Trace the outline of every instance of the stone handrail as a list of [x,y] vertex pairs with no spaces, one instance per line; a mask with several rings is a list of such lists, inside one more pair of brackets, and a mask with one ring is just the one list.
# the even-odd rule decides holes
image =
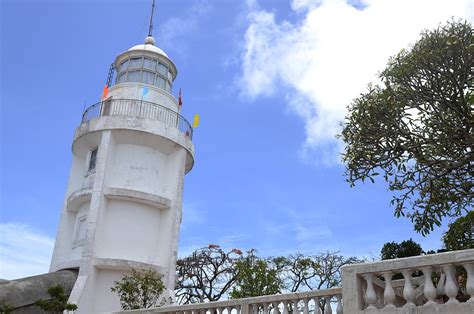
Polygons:
[[[410,308],[414,308],[410,313],[418,313],[417,308],[430,308],[427,313],[474,313],[474,250],[458,251],[413,257],[370,263],[343,266],[342,271],[342,284],[345,313],[363,313],[367,312],[376,313],[380,310],[389,310],[395,313],[404,313]],[[396,274],[402,274],[404,278],[395,282],[392,277]],[[404,287],[399,287],[401,281]],[[414,273],[419,277],[413,277]]]
[[[220,314],[224,313],[229,314],[247,314],[252,313],[295,314],[300,313],[305,314],[314,313],[333,314],[331,303],[335,306],[335,312],[338,314],[343,314],[341,288],[331,288],[333,289],[317,290],[285,294],[281,294],[239,299],[177,306],[169,306],[157,308],[136,310],[117,312],[118,313],[162,313],[185,314]],[[314,311],[315,306],[320,309]]]

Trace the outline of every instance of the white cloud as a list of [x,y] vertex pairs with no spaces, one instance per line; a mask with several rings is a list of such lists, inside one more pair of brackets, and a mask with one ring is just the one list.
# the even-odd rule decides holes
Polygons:
[[5,279],[13,279],[36,275],[48,272],[54,245],[54,239],[42,234],[36,232],[26,225],[14,223],[2,223],[0,226],[0,278]]
[[321,161],[334,161],[342,146],[334,138],[340,128],[339,123],[343,120],[347,105],[365,89],[368,83],[377,81],[377,72],[383,69],[390,57],[417,40],[422,29],[431,29],[453,17],[472,20],[472,3],[468,0],[451,0],[447,1],[427,0],[370,0],[362,1],[324,0],[293,0],[291,7],[299,18],[294,22],[277,20],[274,12],[259,9],[254,0],[249,2],[248,26],[245,35],[244,49],[242,55],[242,76],[239,86],[243,94],[251,99],[255,100],[259,97],[271,97],[282,92],[286,97],[288,107],[302,117],[305,124],[306,140],[302,147],[302,157],[317,157]]

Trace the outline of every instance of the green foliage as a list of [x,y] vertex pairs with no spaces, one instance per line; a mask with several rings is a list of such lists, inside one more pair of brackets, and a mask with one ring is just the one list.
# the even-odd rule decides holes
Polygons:
[[425,235],[441,224],[443,217],[457,217],[472,209],[474,201],[474,135],[474,94],[473,90],[474,74],[474,51],[473,28],[468,22],[452,21],[434,30],[422,32],[420,40],[391,59],[379,76],[384,85],[369,86],[368,91],[352,101],[340,136],[346,145],[343,157],[346,167],[347,180],[353,187],[356,182],[373,181],[379,176],[385,180],[393,194],[392,203],[396,217],[407,216],[412,222],[416,231]]
[[400,243],[393,242],[389,242],[384,244],[381,250],[381,259],[383,260],[399,258],[422,255],[424,253],[422,247],[417,243],[411,239],[409,240],[403,241]]
[[163,298],[158,302],[162,294],[165,290],[165,286],[160,276],[156,271],[151,269],[150,270],[138,271],[133,268],[130,275],[124,275],[120,281],[115,281],[115,285],[111,289],[112,292],[116,292],[119,296],[122,310],[131,310],[162,306],[171,302],[171,300]]
[[254,255],[254,251],[251,250],[249,256],[242,260],[236,262],[235,267],[239,275],[236,280],[234,287],[230,295],[232,299],[260,296],[281,293],[282,283],[278,277],[277,271],[276,269],[272,269],[267,261],[259,258]]
[[61,313],[65,310],[76,310],[77,308],[76,304],[67,303],[68,298],[64,293],[64,288],[60,285],[55,285],[48,288],[48,293],[51,297],[51,299],[47,300],[40,299],[35,302],[35,305],[39,306],[43,310],[49,312],[56,312]]
[[455,250],[474,249],[474,236],[473,232],[474,224],[474,212],[470,211],[466,216],[459,218],[454,222],[449,225],[448,230],[444,234],[442,239],[445,247],[449,251]]
[[14,309],[15,309],[13,305],[9,304],[8,302],[4,300],[0,300],[0,314],[8,314],[12,313]]

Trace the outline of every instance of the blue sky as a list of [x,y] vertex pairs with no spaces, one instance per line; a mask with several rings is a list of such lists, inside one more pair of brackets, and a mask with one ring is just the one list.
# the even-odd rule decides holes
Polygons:
[[[292,1],[158,0],[154,33],[159,47],[166,51],[179,69],[173,92],[183,89],[183,114],[190,121],[194,113],[200,113],[201,121],[194,138],[196,157],[194,169],[186,176],[180,246],[181,255],[214,242],[226,248],[256,249],[264,256],[297,252],[316,253],[329,250],[349,255],[377,257],[384,242],[414,238],[426,249],[439,249],[443,227],[424,238],[414,232],[408,219],[395,219],[389,204],[391,197],[384,182],[349,187],[343,176],[344,169],[337,157],[343,146],[334,138],[347,106],[383,68],[389,57],[416,40],[421,29],[434,27],[452,16],[472,20],[472,3],[463,0],[449,1],[408,0],[326,1],[296,0]],[[79,125],[84,103],[90,105],[98,101],[111,63],[118,54],[132,46],[143,42],[147,29],[150,0],[61,1],[57,0],[3,0],[1,5],[1,107],[0,278],[13,278],[47,271],[70,168],[73,131]]]

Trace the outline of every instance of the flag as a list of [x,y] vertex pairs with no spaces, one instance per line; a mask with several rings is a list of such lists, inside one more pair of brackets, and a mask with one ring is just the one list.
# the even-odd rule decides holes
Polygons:
[[180,112],[182,105],[182,96],[181,87],[179,91],[178,102],[178,108]]
[[194,115],[193,128],[196,128],[198,125],[200,121],[200,118],[198,114],[196,114]]
[[107,98],[108,94],[108,86],[107,83],[104,87],[103,92],[101,98],[101,100],[103,100]]
[[142,100],[145,95],[146,97],[146,95],[149,91],[150,90],[146,87],[143,87],[142,98]]

